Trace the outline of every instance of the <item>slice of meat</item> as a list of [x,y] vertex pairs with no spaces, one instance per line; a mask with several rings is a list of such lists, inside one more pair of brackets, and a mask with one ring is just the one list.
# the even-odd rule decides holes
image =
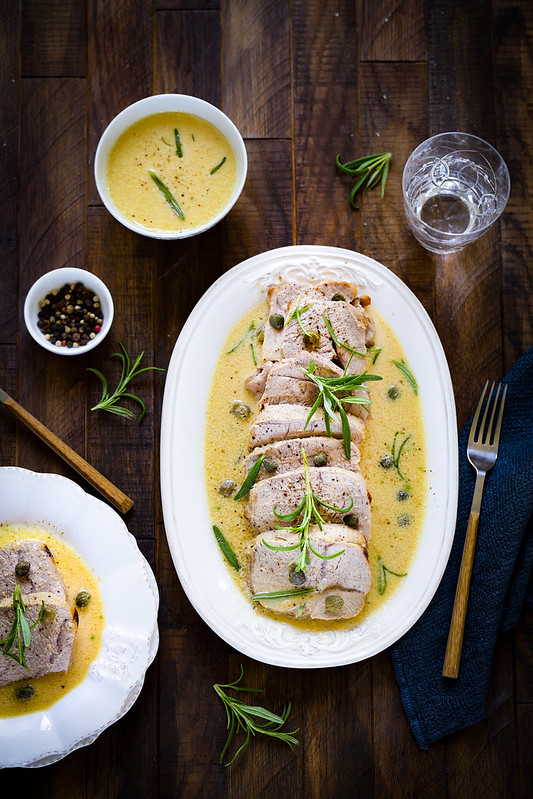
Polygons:
[[[299,405],[284,404],[268,406],[258,414],[251,427],[249,450],[259,446],[264,446],[273,442],[287,439],[327,435],[327,432],[323,409],[319,407],[306,426],[306,421],[309,414],[309,407]],[[360,418],[348,416],[352,443],[358,448],[364,437],[364,425]],[[342,438],[342,428],[340,422],[331,421],[331,435],[335,438]]]
[[[66,671],[71,664],[78,621],[77,612],[72,612],[65,600],[54,593],[46,592],[24,594],[25,614],[30,626],[38,619],[42,601],[46,610],[44,617],[31,632],[30,646],[25,651],[25,659],[28,671],[9,657],[0,652],[0,686],[19,680],[41,676],[45,674]],[[12,597],[5,597],[0,602],[0,640],[4,639],[9,633],[13,624],[14,614]],[[11,651],[17,655],[17,646],[16,641]]]
[[276,330],[269,321],[271,316],[280,315],[285,323],[290,313],[289,306],[300,297],[300,307],[304,307],[306,304],[318,301],[324,296],[308,284],[300,283],[286,283],[272,288],[268,291],[269,305],[269,318],[265,325],[262,353],[263,361],[272,360],[281,360],[282,356],[281,344],[282,346],[284,327]]
[[[12,598],[15,585],[19,584],[22,594],[32,594],[43,591],[55,594],[63,599],[66,598],[65,584],[53,559],[53,554],[45,543],[38,539],[26,539],[10,543],[0,549],[0,598],[8,597]],[[15,569],[19,562],[25,562],[30,564],[28,575],[24,577],[17,577]]]
[[[370,533],[370,502],[366,486],[360,470],[351,471],[334,467],[330,468],[309,467],[309,478],[312,491],[321,501],[334,508],[346,510],[342,513],[319,504],[319,513],[324,521],[342,524],[349,515],[352,519],[357,518],[357,528],[368,540]],[[279,516],[290,514],[298,508],[304,496],[306,487],[305,472],[303,468],[264,479],[254,485],[250,491],[248,503],[245,510],[246,517],[255,531],[260,532],[275,529],[277,525],[287,527],[298,523],[280,520]]]
[[306,377],[303,370],[308,369],[312,361],[315,365],[315,372],[318,376],[327,377],[342,377],[343,371],[330,360],[317,354],[304,351],[300,351],[295,357],[284,359],[273,364],[270,369],[266,380],[264,390],[259,403],[259,410],[262,410],[265,406],[291,403],[311,406],[315,401],[318,394],[318,387]]
[[[348,367],[347,371],[351,374],[360,374],[365,371],[368,364],[366,353],[366,327],[361,315],[366,313],[361,307],[357,309],[345,302],[330,302],[324,309],[324,313],[332,328],[339,343],[347,345],[347,347],[335,345],[336,354],[344,368]],[[363,353],[357,356],[353,351]]]
[[328,300],[332,300],[334,296],[337,300],[341,299],[351,304],[357,297],[357,292],[356,287],[349,283],[344,281],[326,281],[316,285],[316,289],[322,293]]
[[245,385],[249,392],[256,397],[261,397],[265,389],[266,382],[270,371],[273,365],[274,361],[267,361],[257,368],[256,371],[245,380]]
[[[303,467],[302,449],[304,450],[309,464],[326,468],[337,467],[356,471],[360,458],[360,453],[356,447],[352,445],[350,461],[346,457],[342,441],[324,436],[314,436],[305,439],[296,438],[272,443],[263,447],[256,448],[247,458],[245,462],[245,467],[247,474],[261,454],[265,456],[268,468],[263,465],[258,473],[257,480],[273,477],[273,473],[280,474]],[[316,456],[320,456],[321,462],[317,464],[313,460]]]
[[[349,618],[357,614],[361,609],[370,586],[371,579],[365,540],[361,533],[343,525],[330,524],[321,530],[315,525],[310,525],[309,534],[312,550],[327,558],[317,556],[311,551],[306,571],[300,574],[305,577],[302,587],[314,588],[315,592],[305,595],[276,601],[266,600],[260,603],[266,608],[272,611],[304,617],[326,619]],[[287,550],[274,550],[265,545],[276,546],[296,546],[299,542],[299,535],[277,530],[259,534],[249,545],[250,569],[250,584],[253,594],[264,593],[281,590],[292,590],[296,587],[289,579],[294,567],[294,562],[299,554],[299,548]]]
[[[285,324],[282,333],[281,352],[283,358],[293,358],[297,356],[304,350],[333,360],[337,354],[323,317],[328,306],[336,306],[342,303],[330,302],[322,298],[306,304],[300,295],[289,306],[289,318],[298,306],[301,310],[300,315],[300,324],[295,317]],[[316,342],[310,344],[306,336],[316,336]]]

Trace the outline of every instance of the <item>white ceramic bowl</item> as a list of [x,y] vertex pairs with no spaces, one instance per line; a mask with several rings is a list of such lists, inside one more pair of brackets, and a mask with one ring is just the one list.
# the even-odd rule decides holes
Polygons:
[[[190,95],[172,94],[161,94],[144,98],[127,107],[112,120],[103,133],[96,150],[94,168],[96,185],[101,199],[108,210],[118,221],[131,230],[151,238],[172,240],[184,238],[199,234],[213,226],[226,216],[239,198],[245,182],[247,171],[247,154],[243,139],[235,125],[220,109],[201,99]],[[116,141],[131,125],[148,116],[167,112],[179,112],[194,115],[210,123],[222,133],[228,141],[234,153],[236,161],[236,182],[230,198],[218,214],[204,224],[192,228],[175,231],[150,230],[136,224],[125,216],[116,206],[108,189],[106,175],[108,157]]]
[[[49,272],[39,278],[33,285],[27,294],[24,306],[24,320],[29,333],[36,342],[45,349],[56,354],[66,356],[81,355],[93,349],[104,340],[111,327],[114,314],[114,306],[111,293],[102,280],[90,272],[80,268],[70,267],[64,267]],[[91,340],[86,345],[75,348],[59,347],[47,340],[45,336],[38,326],[38,314],[41,309],[39,302],[55,289],[60,289],[67,283],[76,283],[80,282],[99,296],[103,319],[102,330]]]

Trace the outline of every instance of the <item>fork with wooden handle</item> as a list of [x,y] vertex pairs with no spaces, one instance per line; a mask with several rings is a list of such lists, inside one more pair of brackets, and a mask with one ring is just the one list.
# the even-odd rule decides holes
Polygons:
[[0,401],[7,407],[28,427],[55,452],[84,478],[122,513],[126,513],[133,505],[133,501],[60,439],[0,388]]
[[[493,383],[486,402],[481,423],[478,424],[489,380],[487,380],[474,415],[467,445],[467,458],[476,471],[476,481],[463,552],[442,674],[447,677],[457,678],[459,670],[474,556],[483,490],[486,474],[496,463],[507,386]],[[490,417],[487,424],[490,409]]]

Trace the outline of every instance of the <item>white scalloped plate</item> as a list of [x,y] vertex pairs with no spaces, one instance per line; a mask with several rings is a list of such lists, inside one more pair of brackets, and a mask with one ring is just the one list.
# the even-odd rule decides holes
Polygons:
[[[422,305],[405,284],[383,265],[359,253],[332,247],[307,245],[282,248],[257,255],[232,268],[212,285],[194,308],[177,341],[167,373],[161,429],[161,488],[166,533],[176,571],[191,603],[209,626],[232,647],[259,661],[285,667],[310,668],[338,666],[363,660],[387,648],[410,628],[425,610],[436,590],[448,560],[455,528],[458,477],[456,420],[454,398],[447,363],[438,335]],[[207,502],[204,468],[204,431],[206,407],[214,368],[223,344],[236,321],[264,299],[268,287],[276,282],[303,279],[317,281],[326,279],[349,280],[371,296],[373,304],[392,327],[399,338],[419,383],[428,439],[430,481],[427,514],[417,553],[406,579],[386,603],[354,629],[312,633],[256,613],[229,575],[213,535]]]
[[59,475],[34,472],[14,467],[1,467],[0,472],[0,521],[8,523],[40,526],[59,533],[91,569],[98,580],[104,606],[105,622],[101,648],[84,681],[48,709],[13,718],[0,718],[0,767],[43,766],[57,761],[76,749],[91,743],[108,727],[124,715],[131,707],[141,691],[147,668],[154,659],[158,645],[157,615],[159,596],[153,573],[123,521],[114,510],[100,500],[87,494],[74,482]]

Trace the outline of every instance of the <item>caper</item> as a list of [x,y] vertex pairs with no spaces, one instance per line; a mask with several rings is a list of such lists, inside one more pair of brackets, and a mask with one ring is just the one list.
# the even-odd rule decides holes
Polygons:
[[80,590],[77,595],[75,601],[76,606],[81,609],[86,608],[90,602],[91,596],[89,592],[85,590]]
[[265,458],[262,464],[264,468],[268,473],[272,473],[276,472],[278,468],[278,464],[272,460]]
[[306,347],[310,349],[316,349],[320,342],[320,336],[318,332],[314,331],[306,332],[303,337],[303,341]]
[[306,580],[306,574],[302,571],[293,569],[289,575],[289,582],[294,585],[299,586],[303,585]]
[[42,623],[51,623],[54,621],[56,614],[55,610],[54,610],[50,608],[45,608],[41,619]]
[[242,401],[237,400],[232,403],[231,409],[231,413],[239,418],[243,419],[247,418],[250,414],[250,407]]
[[396,496],[398,501],[402,502],[407,500],[408,499],[410,495],[408,491],[402,489],[398,491]]
[[18,578],[22,578],[27,577],[30,571],[30,562],[22,560],[16,563],[15,572]]
[[332,296],[331,300],[334,301],[346,301],[346,300],[345,296],[340,293],[336,293]]
[[327,453],[323,452],[318,452],[313,458],[313,462],[316,467],[322,467],[327,465],[328,461],[328,457]]
[[232,495],[236,488],[236,484],[234,480],[230,479],[226,479],[219,484],[217,488],[218,492],[223,496],[228,497]]
[[256,339],[259,343],[263,343],[264,339],[264,331],[265,327],[266,326],[262,325],[257,328],[256,333]]
[[24,684],[26,685],[19,686],[16,690],[15,694],[17,699],[24,701],[29,699],[33,697],[35,693],[35,690],[31,684]]
[[354,529],[359,529],[359,517],[352,513],[345,515],[343,519],[344,524]]
[[343,598],[337,595],[331,595],[327,596],[325,600],[325,610],[334,613],[339,613],[342,611],[344,604]]
[[403,514],[397,517],[398,526],[402,527],[406,527],[410,525],[412,521],[412,517],[408,514]]
[[396,385],[392,385],[388,388],[387,393],[388,397],[393,400],[397,399],[400,395],[400,391]]
[[283,329],[285,322],[283,315],[277,313],[275,313],[269,316],[269,321],[270,324],[274,329],[279,330]]
[[389,455],[386,455],[381,458],[380,462],[380,466],[385,469],[390,469],[394,464],[393,458]]

